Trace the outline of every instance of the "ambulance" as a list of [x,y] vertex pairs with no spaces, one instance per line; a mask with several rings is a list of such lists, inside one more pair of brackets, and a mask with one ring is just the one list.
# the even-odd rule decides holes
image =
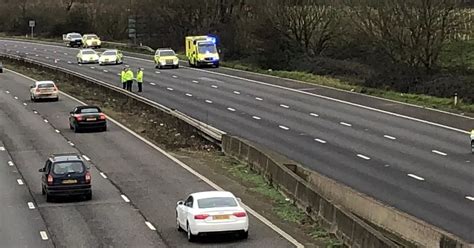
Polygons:
[[219,63],[220,59],[216,45],[216,40],[214,37],[206,36],[189,36],[185,38],[186,56],[189,61],[189,65],[193,67],[212,66],[219,67]]

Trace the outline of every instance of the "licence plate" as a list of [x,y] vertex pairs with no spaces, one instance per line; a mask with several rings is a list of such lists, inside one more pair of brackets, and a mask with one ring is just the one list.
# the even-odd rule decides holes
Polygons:
[[230,218],[229,215],[215,215],[214,217],[213,215],[213,220],[225,220]]
[[96,118],[86,118],[87,121],[96,121]]
[[76,184],[77,182],[77,180],[63,180],[62,183],[65,184]]

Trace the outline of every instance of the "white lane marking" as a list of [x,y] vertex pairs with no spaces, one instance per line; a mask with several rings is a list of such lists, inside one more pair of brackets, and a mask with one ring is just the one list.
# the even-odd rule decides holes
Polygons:
[[39,55],[37,54],[35,54],[35,57],[39,57]]
[[91,66],[90,69],[95,69],[95,67]]
[[70,146],[74,146],[75,144],[73,142],[69,141],[68,142]]
[[24,183],[22,179],[17,179],[17,183],[20,185],[24,185]]
[[105,179],[107,179],[107,177],[105,173],[101,172],[100,171],[100,175]]
[[72,62],[70,61],[66,62],[69,64],[72,64]]
[[261,120],[261,117],[256,116],[252,116],[252,118],[257,120]]
[[156,86],[156,83],[151,82],[150,85]]
[[7,163],[10,167],[14,166],[14,163],[12,161],[8,161]]
[[280,104],[280,107],[288,109],[289,108],[290,108],[288,105]]
[[407,174],[408,176],[420,181],[424,181],[425,179],[422,177],[418,176],[414,174]]
[[26,49],[28,47],[24,46],[23,48]]
[[5,151],[6,150],[5,147],[1,146],[0,147],[0,151]]
[[280,128],[284,130],[288,130],[291,129],[287,127],[282,125],[279,125],[279,129]]
[[[77,65],[82,67],[82,64],[79,64]],[[119,75],[120,75],[120,74],[119,73]]]
[[192,94],[188,93],[184,94],[189,97],[192,97]]
[[4,91],[8,94],[10,94],[10,91]]
[[345,122],[340,122],[340,124],[346,126],[350,127],[353,125]]
[[26,51],[25,55],[29,55],[28,51],[27,53]]
[[56,129],[55,130],[56,133],[60,133],[60,130]]
[[91,160],[88,156],[84,155],[81,156],[87,161],[90,161]]
[[123,200],[127,203],[131,202],[130,201],[128,197],[122,194],[121,196]]
[[194,80],[191,82],[198,84],[199,82],[195,80]]
[[172,91],[173,91],[173,88],[168,87],[167,90]]
[[108,70],[103,70],[103,72],[108,73]]
[[156,229],[150,222],[146,221],[145,222],[145,223],[148,227],[150,229],[153,231],[156,231]]
[[357,154],[357,157],[367,160],[370,160],[371,158],[367,156],[361,154]]
[[315,139],[314,140],[320,143],[325,144],[327,143],[327,141],[320,139],[317,138]]
[[40,231],[40,235],[43,241],[44,240],[48,240],[48,236],[46,232],[44,231]]
[[49,57],[44,57],[47,59],[49,59]]
[[392,136],[388,135],[384,135],[385,138],[392,140],[396,140],[396,138]]
[[162,72],[156,71],[155,72],[156,74],[160,74]]
[[13,96],[15,97],[13,98],[17,100],[19,98],[17,96]]
[[390,167],[390,165],[389,164],[385,164],[384,167]]
[[27,204],[30,210],[31,209],[35,209],[35,206],[33,202],[28,202]]
[[179,77],[175,75],[171,76],[174,78],[178,78]]
[[310,115],[315,117],[319,117],[319,115],[315,113],[310,113]]
[[48,120],[46,119],[43,120],[45,121],[43,122],[48,123]]
[[474,201],[474,196],[465,196],[465,198],[471,201]]
[[27,106],[27,103],[23,103],[24,106]]
[[205,100],[206,103],[212,104],[213,102],[210,100]]
[[228,107],[227,110],[232,111],[230,112],[234,112],[237,111],[233,108]]
[[447,153],[442,152],[437,150],[432,150],[433,153],[444,156],[447,156]]
[[68,53],[64,53],[64,55],[68,55]]
[[258,97],[254,98],[259,101],[263,101],[263,98]]
[[[112,118],[108,117],[109,120],[130,134],[162,154],[171,160],[179,165],[184,169],[204,182],[216,190],[221,191],[225,191],[224,189],[210,180],[206,177],[199,173],[189,166],[167,152],[122,124]],[[293,244],[298,248],[302,248],[305,246],[299,242],[290,235],[274,224],[266,218],[245,204],[241,203],[242,207],[249,213],[255,217],[264,224]],[[87,105],[87,104],[72,96],[66,93],[62,92],[62,94],[75,101],[83,105]],[[13,71],[12,72],[29,80],[34,82],[37,81],[29,77]],[[137,59],[139,60],[149,62],[148,60],[142,59]],[[136,59],[138,58],[128,57],[132,59]]]
[[241,93],[238,91],[233,91],[234,94],[240,95]]
[[57,51],[53,51],[53,53],[57,53]]
[[212,88],[217,88],[219,87],[215,85],[211,85]]
[[39,113],[35,110],[34,109],[33,113],[37,114]]
[[37,50],[36,46],[34,49],[35,50]]

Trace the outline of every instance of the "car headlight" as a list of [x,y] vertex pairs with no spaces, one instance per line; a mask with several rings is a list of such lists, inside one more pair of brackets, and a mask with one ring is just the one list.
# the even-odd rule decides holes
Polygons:
[[176,58],[173,62],[175,65],[179,63],[179,60],[177,59]]
[[159,61],[161,65],[165,65],[166,63],[167,62],[161,60]]

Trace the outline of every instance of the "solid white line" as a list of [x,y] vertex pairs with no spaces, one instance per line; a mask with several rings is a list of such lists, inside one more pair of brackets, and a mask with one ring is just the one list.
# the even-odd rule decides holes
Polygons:
[[23,183],[22,179],[17,179],[17,183],[20,185],[24,185],[24,181]]
[[228,107],[227,110],[234,112],[237,111],[233,108]]
[[156,86],[156,83],[151,82],[150,85]]
[[1,146],[0,147],[0,151],[5,151],[6,150],[5,147]]
[[350,127],[353,125],[345,122],[340,122],[340,124],[346,126]]
[[128,197],[122,194],[121,196],[123,200],[127,203],[131,202],[130,201]]
[[48,120],[46,119],[43,120],[45,121],[43,122],[48,123]]
[[156,229],[150,222],[146,221],[145,222],[145,223],[148,227],[150,229],[153,231],[156,231]]
[[280,128],[284,130],[288,130],[291,129],[287,127],[282,125],[279,125],[279,129]]
[[[220,191],[224,191],[224,189],[196,171],[192,168],[153,143],[112,118],[108,117],[109,120],[133,136],[140,140],[146,144],[159,152],[171,160],[179,165],[184,169],[204,182],[216,190]],[[299,242],[290,235],[277,226],[271,222],[266,218],[254,210],[243,203],[241,203],[242,207],[249,213],[257,218],[261,222],[269,227],[274,231],[299,248],[305,247]],[[79,103],[83,105],[87,105],[87,104],[72,96],[66,93],[62,92],[62,94]],[[35,80],[29,77],[13,71],[12,72],[18,75],[28,79],[33,82],[37,80]],[[144,61],[149,61],[144,59],[137,59]]]
[[425,179],[421,177],[414,174],[407,174],[408,176],[420,181],[424,181]]
[[252,116],[252,118],[257,120],[261,120],[261,117],[256,116]]
[[385,138],[393,140],[396,140],[396,138],[392,136],[386,135],[384,135]]
[[100,172],[100,175],[105,179],[107,179],[107,176],[104,174],[106,173]]
[[172,91],[173,91],[173,88],[168,87],[167,90]]
[[287,108],[288,110],[289,106],[288,105],[280,104],[280,107]]
[[263,101],[263,98],[258,97],[254,98],[259,101]]
[[233,91],[234,94],[240,95],[241,93],[237,91]]
[[7,163],[10,167],[15,165],[14,164],[12,161],[8,161]]
[[310,115],[315,117],[319,117],[319,115],[315,113],[310,113]]
[[91,160],[88,156],[84,155],[81,156],[87,161],[90,161]]
[[357,157],[367,160],[370,160],[371,158],[367,156],[361,154],[357,154]]
[[191,82],[198,84],[199,82],[195,80],[194,80]]
[[471,201],[474,201],[474,197],[472,196],[466,196],[465,198]]
[[171,76],[174,78],[178,78],[179,77],[175,75]]
[[215,85],[211,85],[212,88],[217,88],[219,87]]
[[192,97],[192,94],[188,93],[186,93],[186,96],[191,97]]
[[315,141],[320,142],[318,143],[326,144],[327,142],[327,141],[320,139],[316,138]]
[[447,153],[442,152],[437,150],[432,150],[433,153],[444,156],[447,156]]
[[35,209],[35,206],[33,202],[28,202],[27,204],[30,210],[31,209]]
[[213,102],[210,100],[205,100],[206,103],[212,104]]
[[40,235],[43,241],[44,240],[48,240],[48,236],[46,232],[44,231],[40,231]]

